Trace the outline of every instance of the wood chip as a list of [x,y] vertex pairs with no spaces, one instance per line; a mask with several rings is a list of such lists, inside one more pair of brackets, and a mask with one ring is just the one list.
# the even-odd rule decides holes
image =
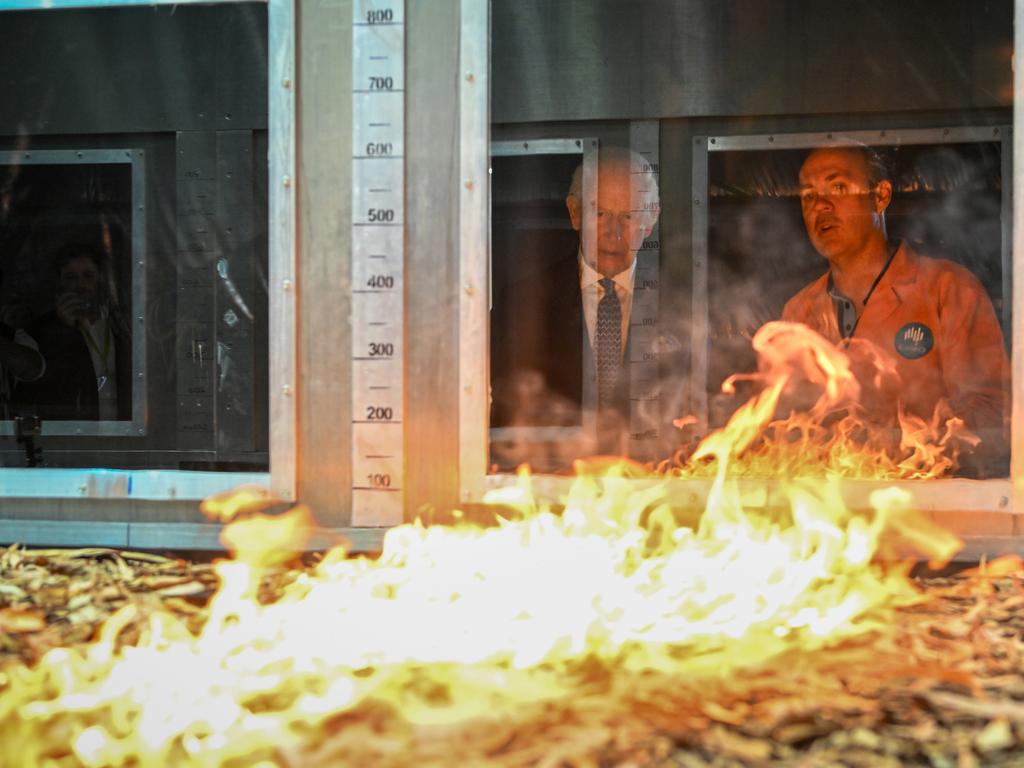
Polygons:
[[0,609],[0,631],[14,634],[40,631],[46,627],[46,618],[43,612],[36,610],[27,610],[15,608]]
[[978,751],[985,754],[1006,749],[1013,745],[1015,741],[1009,722],[1005,719],[1000,718],[990,722],[983,730],[976,735],[974,742]]
[[[479,766],[483,768],[630,766],[634,768],[848,767],[884,768],[914,765],[950,768],[1024,766],[1024,578],[992,563],[985,574],[921,580],[922,602],[897,610],[894,621],[872,633],[812,654],[795,653],[721,679],[683,680],[650,672],[629,673],[590,661],[580,665],[580,679],[589,681],[570,697],[500,717],[492,724],[477,720],[434,729],[415,728],[399,719],[389,707],[373,702],[309,732],[308,743],[285,746],[273,754],[253,756],[253,762],[310,768],[349,765]],[[6,666],[33,662],[49,649],[88,642],[107,618],[126,604],[137,606],[136,616],[118,637],[119,642],[135,642],[146,619],[157,608],[176,614],[191,631],[198,631],[206,617],[206,602],[217,586],[211,565],[107,549],[33,550],[0,548],[0,691]],[[282,568],[264,577],[259,599],[270,603],[302,573]]]

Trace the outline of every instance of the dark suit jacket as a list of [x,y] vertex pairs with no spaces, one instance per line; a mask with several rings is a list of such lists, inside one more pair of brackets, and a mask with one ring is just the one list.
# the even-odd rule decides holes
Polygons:
[[[88,346],[80,330],[61,321],[54,310],[38,317],[26,330],[37,342],[46,366],[43,376],[36,381],[19,383],[15,393],[15,410],[26,415],[37,415],[44,420],[97,420],[99,416],[97,382]],[[132,388],[130,335],[116,317],[111,321],[116,359],[116,374],[118,405],[118,421],[131,419]]]
[[[526,426],[563,426],[564,411],[532,414],[533,419],[525,422],[515,411],[514,398],[510,391],[521,374],[532,370],[542,374],[548,395],[568,401],[579,413],[583,405],[584,380],[590,378],[596,384],[593,354],[585,323],[580,289],[577,254],[576,250],[555,259],[543,259],[522,262],[521,269],[507,271],[508,279],[494,281],[491,319],[491,374],[493,401],[491,426],[504,426],[515,423]],[[617,409],[628,424],[629,406],[629,383],[628,366],[624,366],[615,401]],[[624,360],[628,362],[631,350],[628,338]]]

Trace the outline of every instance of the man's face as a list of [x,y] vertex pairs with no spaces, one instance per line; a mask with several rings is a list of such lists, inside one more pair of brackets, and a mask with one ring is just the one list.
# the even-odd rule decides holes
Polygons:
[[100,282],[100,275],[98,267],[92,258],[87,255],[80,255],[73,258],[62,267],[60,273],[60,287],[62,293],[73,293],[79,295],[85,303],[94,308],[98,305]]
[[[634,261],[636,252],[653,228],[657,218],[657,203],[650,200],[650,196],[641,188],[631,188],[632,176],[627,165],[607,164],[599,168],[596,214],[596,243],[593,250],[597,263],[590,265],[605,276],[613,276],[629,268]],[[576,198],[570,197],[567,202],[573,227],[586,238],[588,232],[583,226],[582,204]],[[590,255],[589,243],[583,242],[584,256]],[[637,179],[643,179],[643,175],[637,175]],[[642,186],[642,182],[638,182],[636,187]]]
[[812,244],[819,253],[831,261],[839,261],[856,256],[865,250],[874,238],[884,237],[883,213],[891,198],[891,183],[882,180],[872,189],[870,184],[867,163],[858,151],[846,149],[823,149],[814,151],[804,162],[799,175],[801,205],[804,222]]

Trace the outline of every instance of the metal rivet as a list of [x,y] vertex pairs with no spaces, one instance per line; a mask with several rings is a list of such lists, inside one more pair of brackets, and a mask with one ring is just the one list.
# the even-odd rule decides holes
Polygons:
[[290,279],[284,279],[282,282],[282,288],[285,292],[289,292],[292,287],[292,283]]
[[475,76],[472,72],[468,72],[465,74],[465,78],[467,82],[472,82],[475,80]]
[[288,90],[291,86],[291,80],[288,78],[284,78],[282,81],[282,86]]
[[282,392],[285,397],[291,396],[292,392],[291,386],[287,384],[282,386]]
[[468,179],[464,181],[464,185],[467,190],[472,190],[474,187],[473,181]]
[[291,185],[291,180],[290,176],[287,175],[282,178],[282,183],[285,188],[289,188]]
[[468,283],[464,284],[463,288],[467,295],[473,295],[474,291],[474,289],[472,285]]
[[999,501],[999,507],[1004,508],[1009,505],[1009,497],[1005,496],[1002,496]]
[[464,385],[463,389],[466,394],[471,394],[472,392],[472,385],[468,384]]

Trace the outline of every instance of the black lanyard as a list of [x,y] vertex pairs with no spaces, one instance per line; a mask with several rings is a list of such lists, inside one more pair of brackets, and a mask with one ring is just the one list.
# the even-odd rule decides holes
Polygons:
[[[845,319],[842,304],[846,305],[847,311],[855,311],[848,298],[840,294],[834,292],[834,281],[830,270],[827,283],[827,293],[832,298],[840,332],[843,338],[850,338],[854,335],[861,316],[857,316],[847,329],[844,324]],[[875,278],[863,299],[862,303],[865,307],[873,293],[892,263],[898,249],[897,245],[890,245],[888,258],[881,270]]]

